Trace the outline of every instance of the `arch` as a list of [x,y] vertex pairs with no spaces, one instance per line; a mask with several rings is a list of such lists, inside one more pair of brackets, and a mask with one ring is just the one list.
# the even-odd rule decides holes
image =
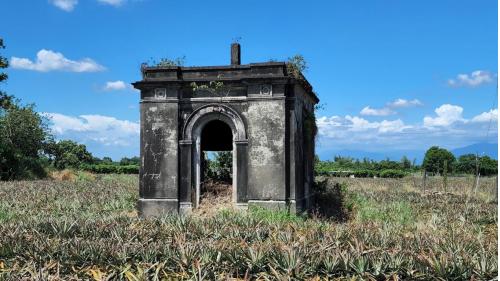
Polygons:
[[[182,133],[183,138],[182,143],[191,144],[190,152],[185,157],[182,161],[186,161],[192,169],[190,173],[193,177],[194,199],[194,207],[198,207],[200,198],[200,180],[201,172],[200,168],[201,156],[201,142],[202,130],[210,121],[217,120],[222,121],[230,127],[232,133],[233,153],[233,166],[232,200],[235,205],[246,199],[246,189],[241,185],[246,185],[246,148],[247,138],[246,129],[242,118],[236,111],[228,106],[217,104],[208,104],[196,109],[186,120]],[[190,189],[191,185],[185,185],[181,188]],[[191,205],[190,201],[180,204]],[[191,192],[186,190],[183,194],[191,194]]]
[[201,130],[205,124],[213,120],[220,120],[229,125],[233,133],[233,141],[243,141],[247,139],[246,129],[243,121],[239,114],[228,106],[216,104],[208,104],[197,109],[187,118],[183,130],[183,140],[192,140],[194,135],[195,138],[201,134]]

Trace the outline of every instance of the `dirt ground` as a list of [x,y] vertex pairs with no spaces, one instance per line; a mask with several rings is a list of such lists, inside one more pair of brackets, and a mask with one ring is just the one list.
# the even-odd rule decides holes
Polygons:
[[219,211],[223,209],[233,209],[232,198],[232,185],[231,183],[208,180],[203,183],[201,189],[200,204],[199,208],[193,209],[193,213],[197,215],[210,216],[215,215]]

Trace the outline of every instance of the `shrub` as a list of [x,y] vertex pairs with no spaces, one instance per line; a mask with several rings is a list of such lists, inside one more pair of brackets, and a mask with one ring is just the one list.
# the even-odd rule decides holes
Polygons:
[[138,174],[139,172],[139,166],[137,165],[125,165],[103,164],[93,164],[87,165],[89,164],[85,165],[82,165],[80,168],[83,170],[98,174]]
[[347,221],[353,209],[353,205],[349,195],[346,183],[335,183],[329,187],[328,183],[328,179],[323,179],[325,180],[315,182],[315,187],[316,191],[315,198],[315,206],[316,214],[322,217],[330,218],[336,221],[342,222]]
[[379,175],[382,178],[402,178],[406,176],[407,174],[406,172],[399,170],[388,169],[380,172]]

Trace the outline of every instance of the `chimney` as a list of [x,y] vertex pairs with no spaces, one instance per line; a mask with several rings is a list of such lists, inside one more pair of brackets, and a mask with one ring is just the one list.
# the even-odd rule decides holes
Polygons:
[[240,65],[241,63],[241,48],[239,43],[232,43],[231,46],[231,65]]

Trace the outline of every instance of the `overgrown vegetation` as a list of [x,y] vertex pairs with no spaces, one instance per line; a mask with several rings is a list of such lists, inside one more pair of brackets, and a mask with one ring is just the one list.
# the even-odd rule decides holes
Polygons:
[[488,280],[497,276],[497,214],[493,196],[495,188],[494,179],[488,179],[481,182],[476,195],[470,194],[466,178],[449,178],[450,193],[442,193],[440,180],[429,179],[427,191],[423,191],[419,183],[408,177],[401,179],[367,179],[329,178],[325,184],[325,191],[339,185],[348,196],[351,212],[350,220],[340,223],[324,219],[299,217],[285,213],[253,208],[247,213],[226,210],[209,217],[167,217],[145,220],[136,218],[136,206],[138,177],[128,175],[102,175],[95,178],[73,182],[57,181],[17,181],[0,183],[0,279],[10,280],[33,279],[155,280],[164,279],[223,280],[227,278],[275,280],[299,280],[319,278],[346,280],[394,280],[401,279],[424,280]]
[[165,67],[180,66],[184,66],[186,59],[185,55],[181,57],[171,58],[165,57],[161,58],[158,60],[151,58],[146,62],[142,63],[142,67]]

